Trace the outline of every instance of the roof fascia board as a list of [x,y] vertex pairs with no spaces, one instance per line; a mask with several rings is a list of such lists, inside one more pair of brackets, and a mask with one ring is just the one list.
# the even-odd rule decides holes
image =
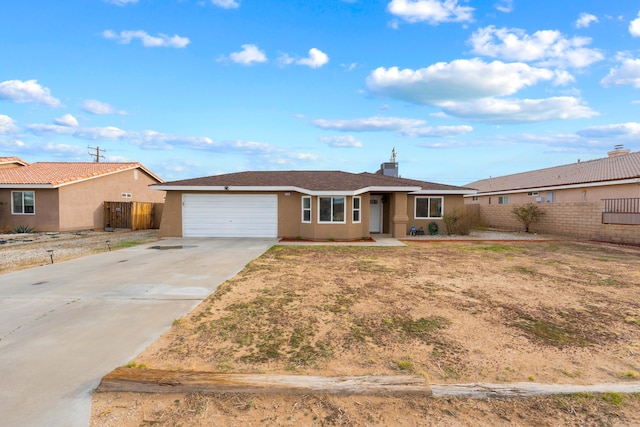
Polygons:
[[475,195],[478,196],[483,196],[498,195],[520,193],[539,191],[547,191],[569,189],[599,187],[613,185],[619,185],[640,183],[640,178],[632,178],[634,179],[629,179],[610,181],[602,181],[590,183],[575,184],[544,187],[537,187],[516,189],[490,192],[482,192],[478,191]]
[[369,192],[410,192],[420,190],[420,187],[367,187],[355,190],[311,190],[293,186],[179,186],[157,184],[150,187],[155,190],[174,191],[192,191],[205,192],[209,191],[222,192],[230,191],[247,192],[270,192],[293,191],[314,196],[328,196],[332,195],[339,196],[355,196]]
[[50,184],[0,184],[0,188],[5,189],[50,189],[57,188]]
[[421,190],[419,191],[412,192],[408,194],[415,195],[475,195],[477,192],[477,190]]

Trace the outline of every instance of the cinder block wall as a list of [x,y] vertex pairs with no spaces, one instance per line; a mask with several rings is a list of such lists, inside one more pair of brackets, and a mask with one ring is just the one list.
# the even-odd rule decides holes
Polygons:
[[[621,243],[640,244],[640,225],[624,225],[602,224],[603,201],[597,202],[582,202],[542,204],[538,205],[540,209],[544,213],[539,221],[531,225],[530,232],[546,233],[573,237],[581,239]],[[494,228],[515,231],[524,231],[524,227],[516,218],[512,211],[514,205],[480,205],[480,217],[481,223]]]

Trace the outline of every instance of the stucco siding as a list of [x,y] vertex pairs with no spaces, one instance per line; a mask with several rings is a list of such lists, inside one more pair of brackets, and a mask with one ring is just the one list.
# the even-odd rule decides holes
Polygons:
[[409,218],[406,228],[405,234],[409,234],[411,226],[414,226],[418,229],[422,228],[427,234],[429,223],[434,222],[438,225],[439,233],[446,233],[446,227],[444,222],[441,218],[423,219],[415,219],[415,201],[416,197],[443,197],[443,214],[451,214],[458,210],[462,210],[465,209],[465,203],[462,195],[412,195],[407,198],[407,210]]
[[[58,231],[59,218],[58,201],[58,189],[22,189],[18,190],[4,189],[0,189],[0,231],[10,231],[19,226],[27,226],[39,231]],[[35,203],[35,214],[20,214],[16,215],[12,214],[11,195],[12,191],[34,191]]]
[[[164,192],[152,190],[149,185],[158,183],[140,170],[129,170],[121,172],[92,179],[65,186],[59,187],[60,221],[59,231],[64,231],[88,229],[100,229],[104,228],[103,207],[103,201],[128,201],[164,203]],[[123,194],[132,196],[123,198]]]
[[[27,225],[40,232],[55,231],[68,231],[94,229],[102,229],[104,225],[103,218],[103,201],[134,201],[160,203],[164,203],[165,192],[152,190],[149,186],[158,182],[141,170],[127,170],[49,189],[19,189],[19,191],[35,191],[35,215],[12,215],[11,210],[11,192],[17,190],[5,189],[0,190],[0,230],[10,230],[19,225]],[[122,193],[132,196],[123,198]]]

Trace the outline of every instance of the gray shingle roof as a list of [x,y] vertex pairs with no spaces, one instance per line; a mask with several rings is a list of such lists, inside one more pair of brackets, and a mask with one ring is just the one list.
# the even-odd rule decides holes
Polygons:
[[480,193],[550,187],[613,181],[627,179],[640,178],[640,152],[625,154],[588,161],[572,163],[565,165],[536,170],[475,181],[465,186],[477,189]]
[[395,187],[399,188],[416,187],[425,190],[449,190],[453,191],[470,190],[466,188],[385,176],[367,173],[356,174],[339,171],[255,171],[226,174],[168,182],[161,187],[280,187],[296,187],[313,191],[355,191],[369,187]]

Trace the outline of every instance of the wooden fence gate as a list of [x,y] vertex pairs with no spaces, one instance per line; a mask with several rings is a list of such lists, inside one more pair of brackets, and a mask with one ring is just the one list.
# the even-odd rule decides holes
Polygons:
[[104,201],[104,223],[105,229],[131,229],[132,231],[144,229],[152,229],[154,225],[153,211],[154,213],[154,203],[148,202],[112,202]]

